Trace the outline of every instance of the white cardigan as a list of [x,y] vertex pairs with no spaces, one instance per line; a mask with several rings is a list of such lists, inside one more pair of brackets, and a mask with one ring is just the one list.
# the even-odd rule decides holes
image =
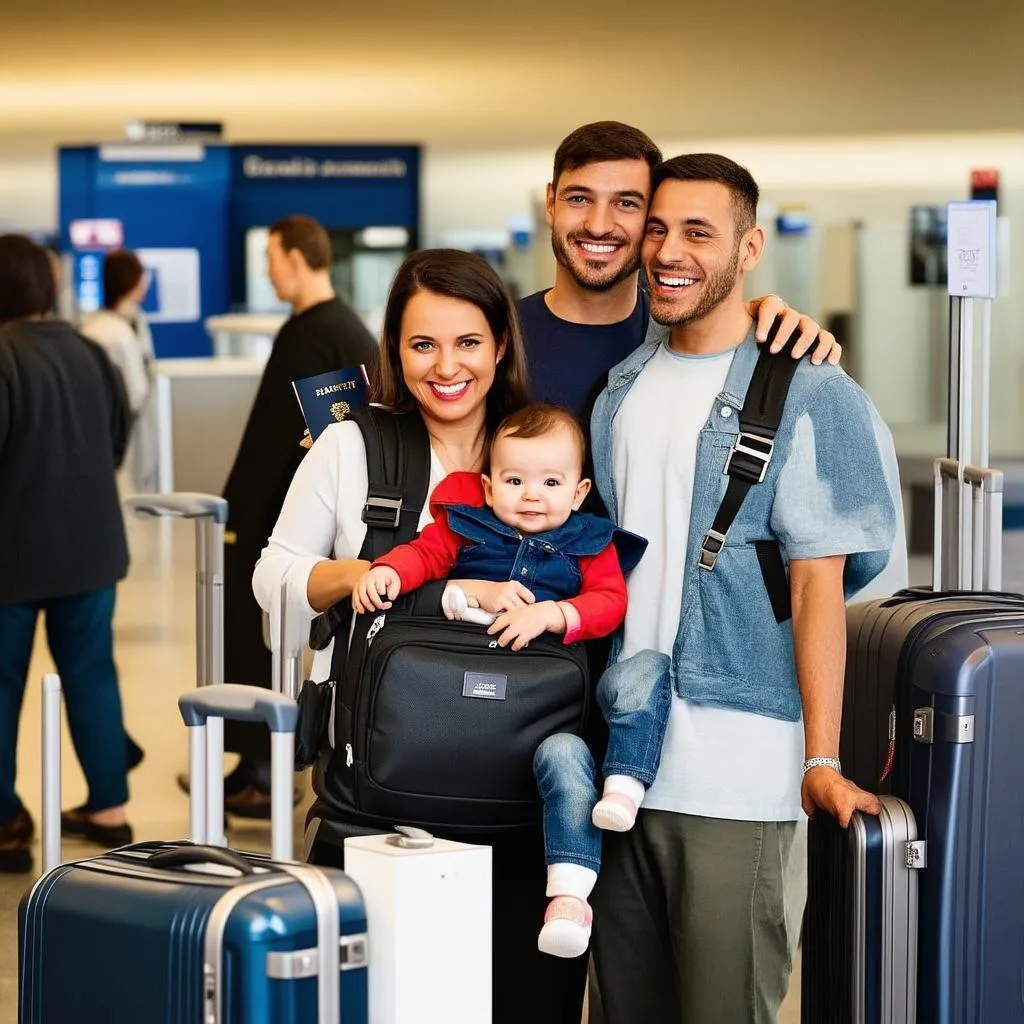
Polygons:
[[[344,422],[327,427],[301,462],[288,491],[274,530],[256,565],[253,577],[253,591],[260,606],[270,614],[274,650],[278,651],[280,597],[283,583],[287,582],[289,616],[297,616],[301,609],[306,625],[317,614],[307,599],[308,578],[315,564],[330,558],[342,559],[357,558],[367,530],[361,518],[368,491],[365,444],[357,424]],[[329,678],[332,646],[314,655],[311,678],[317,681]],[[432,448],[428,494],[447,475]],[[430,508],[424,508],[419,521],[419,529],[431,521]]]

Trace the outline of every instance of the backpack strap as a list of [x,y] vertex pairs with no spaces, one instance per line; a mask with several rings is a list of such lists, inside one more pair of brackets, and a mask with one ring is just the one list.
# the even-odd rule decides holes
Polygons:
[[[368,529],[357,557],[371,561],[385,554],[398,544],[408,542],[416,536],[421,513],[429,498],[430,456],[429,436],[421,416],[416,411],[399,415],[379,408],[367,407],[357,411],[348,418],[360,428],[366,450],[368,485],[367,498],[361,517]],[[309,644],[315,651],[325,648],[336,634],[351,621],[352,609],[350,598],[344,598],[311,621]]]
[[[776,320],[765,343],[760,347],[758,359],[740,411],[739,432],[727,460],[725,473],[729,478],[727,488],[712,525],[702,540],[698,564],[700,570],[713,571],[730,530],[751,487],[763,482],[774,453],[774,439],[780,424],[789,390],[799,362],[792,358],[793,339],[776,355],[769,351],[780,322]],[[758,561],[776,620],[781,623],[791,616],[788,581],[778,542],[771,540],[757,542]]]
[[398,544],[407,543],[416,536],[421,513],[429,497],[430,454],[429,437],[421,416],[415,412],[396,415],[384,410],[368,407],[350,417],[361,429],[366,450],[368,485],[367,499],[360,516],[368,528],[358,557],[371,561],[382,556]]

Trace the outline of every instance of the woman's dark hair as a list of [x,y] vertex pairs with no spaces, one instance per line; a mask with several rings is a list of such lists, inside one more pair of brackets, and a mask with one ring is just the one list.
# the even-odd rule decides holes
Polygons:
[[44,249],[22,235],[8,234],[0,236],[0,323],[17,318],[48,314],[53,309],[56,286],[50,261]]
[[138,286],[145,273],[145,267],[133,251],[122,249],[106,253],[103,265],[103,307],[109,310],[114,309],[123,298]]
[[505,353],[496,368],[494,381],[486,397],[486,422],[489,435],[506,416],[528,403],[525,354],[515,305],[505,284],[495,270],[481,257],[454,249],[428,249],[410,254],[399,267],[390,290],[383,323],[380,355],[371,385],[371,400],[397,412],[411,411],[416,403],[405,384],[400,358],[402,317],[411,298],[422,291],[471,303],[483,313],[498,346],[505,345]]

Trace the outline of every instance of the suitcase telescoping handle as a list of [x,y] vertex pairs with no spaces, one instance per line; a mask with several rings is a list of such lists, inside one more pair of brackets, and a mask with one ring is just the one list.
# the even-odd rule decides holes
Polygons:
[[309,620],[300,611],[296,602],[291,599],[288,579],[281,584],[276,624],[271,616],[269,633],[272,656],[272,688],[296,700],[302,683],[302,655],[305,635],[309,628]]
[[223,753],[222,730],[207,730],[207,719],[264,722],[271,731],[272,777],[271,799],[272,819],[272,855],[275,860],[292,861],[292,779],[294,759],[294,737],[298,712],[295,700],[285,695],[242,684],[224,684],[190,691],[179,698],[179,708],[190,735],[190,832],[193,843],[218,845],[223,829],[223,820],[210,820],[208,790],[216,786],[222,797],[222,773],[218,770],[213,777],[208,777],[207,764],[220,765]]
[[[228,502],[220,496],[193,492],[137,494],[124,499],[124,507],[138,518],[183,518],[195,521],[196,633],[196,680],[199,687],[220,684],[224,682],[224,553],[225,527],[228,516]],[[211,821],[223,821],[223,793],[219,790],[208,795],[208,814]],[[222,771],[222,758],[218,755],[219,760],[208,762],[207,775],[211,777]],[[208,731],[213,742],[218,738],[213,735],[223,728],[220,720],[211,723]],[[223,749],[223,737],[221,732],[220,743],[210,742],[211,758],[216,749]],[[221,835],[222,824],[216,834]]]
[[42,719],[42,869],[44,874],[52,870],[61,862],[61,822],[60,813],[61,791],[61,723],[60,719],[61,685],[57,674],[50,673],[43,676]]
[[[936,592],[953,590],[1000,591],[1002,584],[1002,546],[1003,476],[1002,471],[965,465],[953,459],[936,459],[934,465],[934,522],[935,544],[933,560],[933,588]],[[969,505],[964,499],[969,487],[971,498]]]

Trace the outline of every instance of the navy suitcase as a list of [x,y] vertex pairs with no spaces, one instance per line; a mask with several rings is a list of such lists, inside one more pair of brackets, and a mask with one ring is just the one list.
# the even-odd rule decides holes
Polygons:
[[857,813],[846,831],[829,815],[816,816],[810,826],[808,860],[808,912],[803,933],[802,1019],[815,1024],[847,1024],[868,1020],[875,1024],[912,1024],[916,1019],[916,988],[895,981],[916,976],[918,904],[918,876],[913,855],[918,838],[913,812],[904,801],[885,795],[880,816]]
[[[357,886],[341,871],[320,869],[286,860],[291,838],[291,757],[295,711],[291,699],[252,686],[207,686],[180,699],[192,737],[192,837],[205,840],[205,718],[216,716],[267,720],[273,733],[275,811],[274,844],[276,859],[195,843],[143,843],[47,871],[22,901],[19,918],[20,1024],[69,1024],[87,1021],[122,1024],[362,1024],[368,1020],[366,918]],[[53,807],[53,791],[44,802],[44,846],[51,850]],[[44,747],[51,752],[44,778],[53,776],[53,726]],[[44,720],[53,720],[59,697],[48,700]],[[50,697],[59,683],[53,675],[44,682]]]

